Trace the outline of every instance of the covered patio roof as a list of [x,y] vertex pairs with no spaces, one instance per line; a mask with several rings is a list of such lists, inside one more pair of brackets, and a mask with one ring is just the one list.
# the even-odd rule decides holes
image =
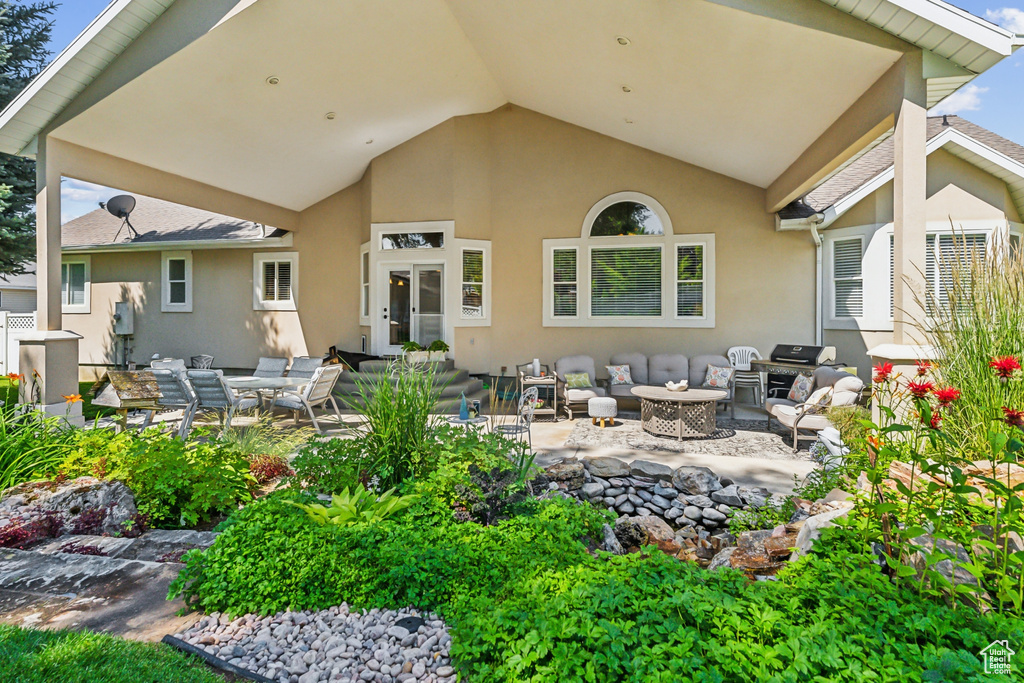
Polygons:
[[[0,151],[33,154],[33,141],[41,132],[78,146],[299,212],[358,180],[373,158],[452,117],[484,112],[512,103],[765,188],[773,188],[776,202],[787,200],[812,173],[794,165],[827,134],[835,138],[837,123],[910,52],[922,48],[930,105],[1018,48],[1021,38],[937,0],[701,0],[674,2],[595,0],[393,0],[305,0],[117,0],[0,117]],[[848,128],[849,139],[832,145],[823,164],[892,124],[867,117]]]

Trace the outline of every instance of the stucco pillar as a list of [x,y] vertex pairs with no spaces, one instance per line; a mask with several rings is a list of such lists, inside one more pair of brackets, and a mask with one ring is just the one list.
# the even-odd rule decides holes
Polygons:
[[894,137],[894,268],[893,276],[894,328],[894,343],[898,345],[923,344],[925,340],[919,325],[924,324],[924,310],[921,304],[925,296],[926,234],[926,179],[927,100],[926,83],[922,75],[921,53],[905,55],[906,68],[904,89],[896,114]]
[[37,152],[37,331],[21,337],[19,353],[19,370],[26,377],[20,382],[19,399],[22,403],[35,404],[48,413],[66,417],[74,424],[82,426],[81,403],[68,403],[64,397],[78,394],[79,335],[62,329],[61,222],[61,175],[56,144],[40,135]]

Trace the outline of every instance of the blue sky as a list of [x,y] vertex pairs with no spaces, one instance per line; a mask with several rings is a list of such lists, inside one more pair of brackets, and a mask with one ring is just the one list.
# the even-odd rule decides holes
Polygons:
[[[1005,60],[947,99],[935,113],[955,113],[1016,142],[1024,144],[1024,47],[1017,54]],[[57,12],[52,48],[55,54],[67,46],[108,4],[107,0],[64,0]],[[958,0],[954,4],[976,15],[1002,25],[1018,33],[1024,34],[1024,0]],[[97,208],[97,202],[107,199],[117,192],[77,181],[65,181],[63,192],[64,219],[67,220]]]

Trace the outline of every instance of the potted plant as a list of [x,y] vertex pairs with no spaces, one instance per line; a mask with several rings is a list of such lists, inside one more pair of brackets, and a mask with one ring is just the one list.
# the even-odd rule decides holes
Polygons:
[[450,348],[448,344],[442,340],[439,339],[434,341],[428,346],[426,350],[429,354],[429,361],[442,362],[446,359],[446,355]]
[[403,355],[406,362],[410,364],[420,364],[430,361],[430,352],[422,347],[419,343],[411,340],[406,342],[402,345]]

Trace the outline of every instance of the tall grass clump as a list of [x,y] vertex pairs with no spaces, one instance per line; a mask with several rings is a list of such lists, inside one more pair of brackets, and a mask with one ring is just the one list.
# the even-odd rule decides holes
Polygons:
[[75,430],[69,427],[64,417],[46,416],[41,412],[29,410],[23,412],[15,405],[6,400],[0,406],[0,491],[32,479],[52,475],[72,449],[76,438]]
[[384,489],[395,487],[414,475],[420,459],[426,456],[424,450],[431,442],[431,436],[444,418],[434,414],[443,386],[439,384],[436,372],[429,366],[414,366],[395,362],[385,371],[372,375],[370,379],[357,381],[358,401],[345,401],[363,416],[366,433],[361,438],[367,469],[375,474]]
[[962,397],[952,408],[947,433],[967,453],[986,453],[989,449],[989,433],[992,423],[1002,418],[1001,406],[1024,406],[1024,381],[1001,381],[989,364],[996,358],[1010,356],[1021,358],[1024,353],[1024,249],[1008,244],[1005,239],[994,237],[984,252],[969,243],[962,234],[953,234],[953,250],[944,251],[938,260],[941,284],[940,292],[929,291],[923,305],[929,316],[928,341],[935,347],[937,354],[935,373],[941,384],[958,388]]

